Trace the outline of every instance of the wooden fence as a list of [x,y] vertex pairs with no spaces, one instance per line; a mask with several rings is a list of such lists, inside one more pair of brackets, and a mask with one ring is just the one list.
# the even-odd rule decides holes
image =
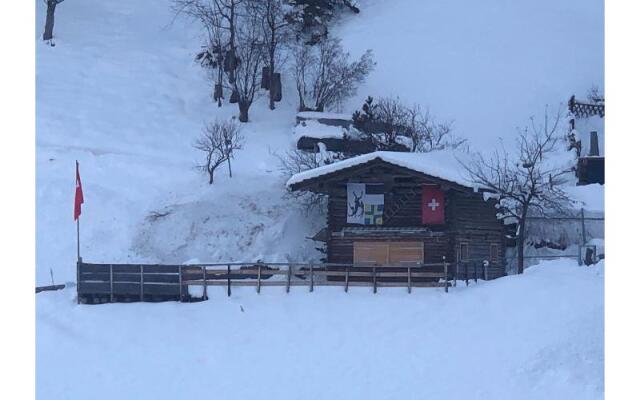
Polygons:
[[[371,287],[375,294],[380,287],[405,287],[410,294],[413,288],[432,287],[442,287],[447,293],[453,279],[453,286],[457,280],[487,279],[487,265],[480,262],[419,264],[399,266],[386,266],[333,264],[267,263],[235,263],[188,265],[114,264],[100,264],[79,262],[77,266],[77,281],[78,303],[93,303],[147,301],[197,301],[207,299],[207,287],[212,286],[224,286],[230,297],[233,286],[253,286],[259,294],[263,286],[283,286],[288,294],[292,286],[308,287],[309,292],[317,286],[341,286],[347,293],[350,287]],[[190,293],[189,287],[200,287],[201,294],[196,296]]]

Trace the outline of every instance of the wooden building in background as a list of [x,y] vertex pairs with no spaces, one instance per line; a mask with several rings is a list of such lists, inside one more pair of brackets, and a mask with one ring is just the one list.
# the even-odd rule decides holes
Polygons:
[[321,193],[328,196],[327,225],[323,235],[316,235],[316,240],[326,241],[328,263],[364,265],[402,266],[443,262],[443,256],[447,262],[489,262],[488,273],[489,280],[505,275],[505,226],[496,216],[495,200],[466,183],[455,155],[447,150],[427,153],[376,152],[355,157],[294,175],[287,184],[290,190]]

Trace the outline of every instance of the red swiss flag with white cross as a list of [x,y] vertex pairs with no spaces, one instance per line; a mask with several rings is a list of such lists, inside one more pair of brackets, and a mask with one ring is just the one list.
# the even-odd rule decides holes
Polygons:
[[423,186],[422,191],[422,224],[444,224],[445,222],[444,203],[445,205],[444,196],[444,192],[436,186]]

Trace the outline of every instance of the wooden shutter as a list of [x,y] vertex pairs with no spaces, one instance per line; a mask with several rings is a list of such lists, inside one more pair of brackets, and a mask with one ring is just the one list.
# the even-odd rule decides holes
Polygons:
[[423,242],[415,241],[398,241],[394,242],[384,241],[354,241],[354,264],[398,265],[397,266],[409,264],[423,263],[424,258],[424,251]]

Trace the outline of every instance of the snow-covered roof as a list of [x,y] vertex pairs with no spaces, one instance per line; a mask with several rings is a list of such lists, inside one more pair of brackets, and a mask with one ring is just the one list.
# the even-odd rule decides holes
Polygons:
[[302,137],[307,137],[319,139],[336,138],[342,138],[344,134],[344,128],[337,126],[327,125],[314,120],[308,120],[298,124],[294,128],[294,141],[297,142]]
[[310,179],[316,178],[378,159],[397,166],[406,168],[431,176],[471,188],[476,186],[468,180],[463,167],[460,165],[460,161],[464,161],[468,157],[466,154],[449,150],[441,150],[427,153],[418,153],[400,152],[378,151],[354,157],[328,165],[301,172],[292,176],[286,183],[287,187],[297,184]]
[[340,113],[324,112],[305,111],[297,113],[297,118],[308,119],[335,119],[349,121],[352,119],[352,115]]

